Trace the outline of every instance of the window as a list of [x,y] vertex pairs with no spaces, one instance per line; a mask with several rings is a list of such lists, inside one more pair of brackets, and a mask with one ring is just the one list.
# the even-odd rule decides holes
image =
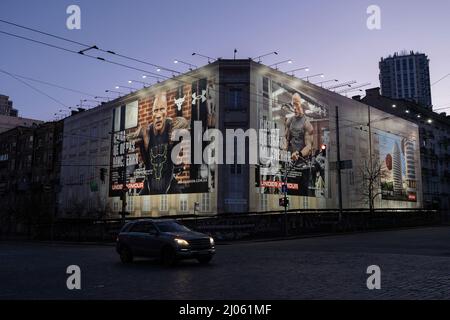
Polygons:
[[268,198],[267,194],[260,194],[260,211],[268,211]]
[[201,196],[201,200],[200,211],[205,212],[209,212],[210,210],[210,194],[208,193],[203,193]]
[[95,203],[94,199],[90,198],[88,201],[88,207],[90,211],[93,211],[95,208]]
[[129,212],[133,212],[134,210],[134,198],[133,196],[129,196],[128,198],[127,196],[127,209]]
[[233,164],[229,165],[230,167],[230,174],[236,174],[240,175],[242,172],[242,165],[238,164]]
[[168,211],[168,196],[166,195],[161,195],[160,198],[160,211]]
[[180,198],[179,208],[181,212],[187,212],[188,210],[188,200],[187,195],[181,193]]
[[90,135],[90,139],[93,140],[97,139],[97,127],[92,127],[91,130]]
[[230,109],[235,109],[233,110],[241,109],[242,107],[242,89],[238,88],[231,88],[229,94],[229,101],[228,105]]
[[114,212],[118,212],[119,210],[119,205],[117,201],[114,201],[113,204],[113,210]]
[[125,118],[125,129],[127,129],[135,127],[138,125],[138,101],[136,100],[126,105]]
[[349,170],[349,183],[350,185],[354,185],[355,181],[354,180],[354,173],[352,169],[350,172]]
[[151,210],[150,196],[145,196],[143,197],[142,210],[144,212],[150,212]]
[[308,209],[309,206],[308,197],[303,197],[303,207],[304,209]]
[[80,185],[84,184],[84,176],[82,173],[79,178],[79,183]]

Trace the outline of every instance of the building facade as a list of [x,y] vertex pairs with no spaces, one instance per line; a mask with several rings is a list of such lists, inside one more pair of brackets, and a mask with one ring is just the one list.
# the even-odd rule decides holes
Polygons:
[[[73,112],[71,116],[64,119],[64,130],[61,161],[61,186],[58,203],[60,216],[77,218],[87,216],[100,218],[112,215],[107,199],[108,195],[109,172],[109,156],[111,148],[112,104],[104,104],[98,107],[88,110],[81,109],[81,112]],[[102,169],[106,170],[103,178],[100,174]]]
[[378,168],[374,204],[375,208],[417,208],[422,206],[422,194],[418,128],[416,124],[400,118],[388,119],[367,125],[370,118],[385,118],[388,114],[380,110],[337,94],[250,60],[220,60],[204,67],[137,91],[93,109],[66,118],[64,122],[64,138],[62,158],[60,205],[62,217],[83,212],[87,215],[103,215],[116,217],[123,213],[139,216],[256,212],[280,210],[279,200],[285,190],[289,195],[291,209],[338,208],[337,185],[337,133],[340,138],[343,208],[367,208],[367,168]]
[[17,127],[35,127],[44,122],[42,121],[33,119],[18,117],[0,115],[0,133],[4,132]]
[[14,109],[13,107],[13,103],[14,102],[10,101],[8,96],[2,95],[0,93],[0,115],[16,117],[18,116],[18,110]]
[[403,52],[392,55],[386,58],[382,58],[379,64],[380,75],[379,76],[381,87],[381,95],[395,99],[401,99],[413,101],[427,108],[431,109],[432,104],[429,65],[429,59],[425,54],[410,52],[411,53]]
[[[417,124],[419,128],[420,158],[421,157],[424,206],[427,208],[439,208],[445,210],[450,209],[450,117],[444,113],[436,113],[428,109],[424,108],[420,105],[410,101],[390,98],[380,95],[380,88],[366,89],[366,94],[364,98],[357,96],[353,98],[390,114],[394,117],[406,119]],[[408,175],[417,175],[418,173],[408,169]],[[410,145],[406,145],[406,151],[410,149]],[[412,164],[409,160],[407,164]]]
[[[30,224],[50,223],[57,213],[57,195],[59,190],[60,162],[62,147],[63,122],[49,122],[35,127],[16,127],[0,134],[0,215],[2,231],[7,232],[23,231]],[[17,226],[20,230],[11,230],[12,226]]]

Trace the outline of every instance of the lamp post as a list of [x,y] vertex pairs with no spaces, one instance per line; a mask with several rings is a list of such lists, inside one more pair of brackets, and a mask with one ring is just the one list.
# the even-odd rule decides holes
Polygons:
[[309,72],[309,67],[303,67],[301,68],[300,68],[288,71],[285,73],[291,73],[291,76],[295,76],[295,72],[297,71],[306,70],[304,71]]
[[116,86],[115,89],[126,88],[124,89],[129,89],[130,91],[130,93],[134,91],[139,90],[137,88],[125,86]]
[[100,104],[102,101],[89,99],[83,99],[82,102],[92,102]]
[[180,63],[188,66],[191,71],[194,69],[192,68],[198,68],[198,66],[192,64],[178,59],[175,59],[174,62],[175,64],[179,64]]
[[151,84],[143,81],[135,80],[129,80],[128,83],[131,84],[134,82],[139,83],[143,85],[143,89],[144,88],[147,86],[151,86]]
[[161,79],[165,79],[162,77],[151,75],[142,75],[142,79],[147,79],[148,77],[156,79],[158,83],[159,83]]
[[201,54],[195,52],[191,54],[193,55],[191,56],[195,56],[196,55],[207,59],[209,64],[210,63],[212,62],[210,61],[216,61],[217,59]]
[[101,99],[110,101],[110,97],[96,96],[95,95],[94,99]]
[[269,65],[269,67],[274,67],[277,71],[278,69],[278,65],[285,63],[291,64],[294,62],[290,59],[286,60],[272,64],[273,65]]
[[127,94],[119,91],[109,90],[105,90],[106,93],[115,93],[119,95],[119,98],[122,94],[123,95]]
[[335,79],[324,81],[317,83],[314,84],[323,87],[323,84],[331,82],[337,82],[340,80]]
[[310,78],[319,77],[319,76],[323,78],[325,77],[323,73],[319,73],[321,74],[317,74],[301,78],[299,79],[304,80],[305,78],[308,83]]
[[284,174],[284,178],[282,190],[284,203],[283,202],[284,210],[284,228],[286,238],[289,234],[288,221],[288,211],[287,213],[289,203],[288,202],[288,175],[293,166],[292,160],[286,163],[286,165]]
[[259,64],[261,62],[261,58],[271,55],[277,55],[279,54],[275,51],[271,52],[258,56],[254,58],[251,59],[254,60],[258,59]]

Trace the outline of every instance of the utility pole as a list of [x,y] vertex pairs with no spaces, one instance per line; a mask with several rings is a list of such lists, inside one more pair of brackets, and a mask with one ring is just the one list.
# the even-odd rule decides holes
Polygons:
[[340,150],[340,146],[339,125],[339,121],[338,106],[335,107],[336,121],[336,137],[337,159],[336,165],[337,173],[338,194],[339,214],[339,223],[342,219],[342,210],[343,212],[342,203],[342,194],[341,173],[341,165]]
[[121,216],[122,224],[126,223],[125,222],[126,211],[127,203],[127,194],[128,190],[127,185],[127,158],[128,150],[127,143],[126,134],[124,131],[124,139],[119,141],[124,144],[123,158],[122,163],[123,161],[122,174],[122,207]]
[[374,212],[373,211],[373,202],[372,198],[373,194],[373,179],[372,181],[373,173],[372,152],[372,141],[371,126],[371,122],[370,107],[368,104],[368,124],[369,144],[369,170],[371,176],[369,182],[369,205],[370,213]]
[[284,198],[283,197],[284,203],[284,224],[285,234],[286,238],[289,234],[288,221],[288,214],[287,209],[288,211],[288,201],[289,203],[288,196],[288,174],[290,167],[290,162],[286,162],[286,166],[284,174],[283,190]]

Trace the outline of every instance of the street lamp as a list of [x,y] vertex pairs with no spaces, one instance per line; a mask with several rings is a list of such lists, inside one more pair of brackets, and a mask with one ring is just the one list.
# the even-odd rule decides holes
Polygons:
[[309,70],[309,67],[301,67],[303,68],[299,68],[285,72],[287,73],[291,73],[291,76],[295,76],[295,72],[299,71],[304,70],[307,72],[309,72],[310,68]]
[[89,105],[77,104],[76,106],[80,108],[93,108],[96,106]]
[[192,72],[194,66],[195,69],[196,68],[198,68],[198,66],[192,64],[187,62],[185,62],[181,60],[175,59],[174,62],[176,64],[180,63],[183,64],[187,65]]
[[143,85],[143,89],[144,88],[147,86],[145,85],[150,86],[152,85],[149,83],[137,80],[129,80],[128,83],[131,84],[134,82],[139,83]]
[[218,60],[211,57],[204,55],[194,52],[193,54],[192,52],[192,56],[195,56],[196,55],[207,59],[208,61],[209,64],[212,61],[210,60],[214,61]]
[[337,82],[340,80],[335,79],[324,81],[317,83],[314,84],[323,87],[323,84],[331,82]]
[[272,64],[273,65],[269,65],[269,67],[275,67],[276,70],[278,70],[278,65],[285,63],[291,64],[294,62],[290,59],[286,60]]
[[94,99],[99,99],[106,100],[110,101],[110,97],[96,96],[95,95]]
[[310,78],[319,77],[323,78],[325,77],[323,73],[320,74],[317,74],[301,78],[299,79],[304,80],[305,78],[307,82],[308,80],[308,83]]
[[261,58],[274,54],[274,55],[278,55],[279,54],[275,51],[268,53],[258,56],[254,58],[251,59],[254,60],[258,59],[259,64],[261,62]]
[[119,91],[109,90],[105,90],[106,93],[116,93],[120,96],[121,95],[125,95],[127,94]]
[[102,101],[89,99],[83,99],[82,102],[92,102],[100,104]]
[[142,79],[147,79],[148,77],[156,79],[158,83],[159,83],[161,79],[165,79],[162,77],[151,75],[142,75]]
[[116,86],[115,89],[125,88],[130,90],[130,92],[134,92],[132,91],[139,90],[137,88],[125,86]]

